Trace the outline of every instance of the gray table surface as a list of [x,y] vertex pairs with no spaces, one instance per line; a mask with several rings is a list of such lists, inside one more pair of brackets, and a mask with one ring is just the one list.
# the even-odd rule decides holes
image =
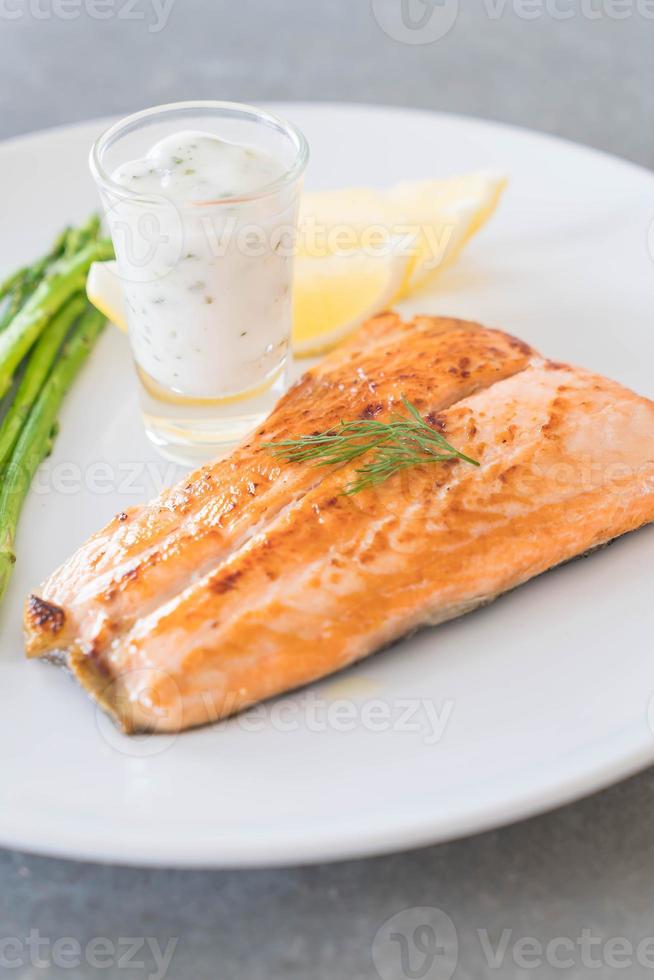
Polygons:
[[[218,980],[296,978],[448,980],[453,971],[451,938],[458,935],[458,963],[454,977],[648,977],[654,966],[654,876],[654,774],[650,771],[588,800],[510,828],[418,852],[332,866],[257,872],[147,871],[80,864],[0,851],[0,974],[15,977],[161,977],[153,951],[177,938],[167,977]],[[425,6],[415,0],[413,28],[402,25],[398,0],[184,0],[68,0],[5,0],[0,6],[0,136],[185,98],[349,100],[427,107],[487,117],[557,133],[653,167],[652,115],[654,108],[654,5],[646,0],[479,0],[475,3],[439,0],[422,28],[416,26]],[[403,940],[374,940],[379,928],[396,913],[426,906],[438,907],[453,920],[436,930],[444,952],[432,951],[429,913],[405,912],[388,930],[404,935],[408,958],[401,958]],[[126,938],[150,939],[143,950],[130,957]],[[52,945],[67,936],[81,946],[81,965],[75,968],[76,947]],[[20,968],[3,967],[1,956],[22,960]],[[46,941],[38,962],[34,930]],[[114,946],[87,945],[104,937]]]

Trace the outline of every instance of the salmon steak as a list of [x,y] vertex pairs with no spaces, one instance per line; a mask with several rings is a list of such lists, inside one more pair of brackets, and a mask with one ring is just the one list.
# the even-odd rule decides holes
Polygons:
[[[422,626],[438,624],[471,611],[545,571],[654,520],[654,403],[599,375],[544,358],[521,340],[467,321],[423,316],[406,323],[390,312],[374,318],[292,386],[257,432],[226,457],[205,465],[148,504],[120,512],[27,599],[25,615],[27,655],[63,664],[125,732],[174,732],[223,719],[256,703],[339,671]],[[394,418],[405,398],[415,407],[426,424],[479,465],[456,459],[408,468],[353,495],[342,492],[362,466],[359,460],[324,467],[278,458],[268,444],[329,431],[345,420]]]

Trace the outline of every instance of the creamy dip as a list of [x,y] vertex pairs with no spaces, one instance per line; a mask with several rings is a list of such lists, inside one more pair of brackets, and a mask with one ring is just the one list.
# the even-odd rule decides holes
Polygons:
[[185,130],[162,139],[141,159],[121,164],[112,175],[114,182],[134,193],[113,201],[108,216],[124,283],[132,348],[139,369],[154,386],[179,397],[210,399],[234,396],[263,385],[283,368],[288,348],[291,319],[291,233],[296,221],[297,188],[274,184],[285,174],[283,164],[257,148],[221,140],[208,133]]

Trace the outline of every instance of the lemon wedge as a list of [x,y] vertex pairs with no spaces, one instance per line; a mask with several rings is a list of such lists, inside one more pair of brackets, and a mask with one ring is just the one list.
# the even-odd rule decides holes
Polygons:
[[321,256],[297,255],[295,269],[293,335],[293,352],[298,357],[317,355],[330,349],[367,319],[387,307],[398,294],[414,259],[402,251],[399,243],[390,240],[380,245],[375,253],[364,250],[347,250]]
[[122,285],[118,271],[117,263],[114,261],[92,262],[87,278],[86,289],[88,300],[111,322],[123,331],[127,331],[125,303]]
[[[507,182],[503,176],[480,173],[445,179],[401,183],[386,190],[357,188],[305,194],[302,198],[294,282],[293,350],[298,357],[322,354],[334,346],[367,319],[427,283],[440,270],[455,260],[472,236],[485,224],[495,210]],[[121,329],[126,330],[125,302],[116,262],[93,263],[87,281],[87,297],[106,317]]]
[[305,194],[301,203],[299,251],[314,255],[325,254],[348,238],[350,247],[366,248],[382,233],[397,240],[402,239],[413,256],[397,299],[407,295],[427,282],[439,271],[457,258],[469,240],[491,217],[508,182],[504,176],[490,173],[474,173],[451,178],[400,183],[388,189],[376,191],[368,188],[356,188]]

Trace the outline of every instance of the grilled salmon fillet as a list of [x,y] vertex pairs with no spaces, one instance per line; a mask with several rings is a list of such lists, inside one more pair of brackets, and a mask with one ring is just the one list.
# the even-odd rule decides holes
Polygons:
[[[258,432],[226,458],[203,467],[151,503],[117,515],[27,600],[25,621],[28,655],[63,662],[125,731],[176,731],[218,720],[261,700],[337,671],[424,624],[436,624],[468,612],[538,574],[654,520],[654,404],[604,377],[542,358],[525,343],[499,331],[457,320],[421,316],[405,324],[396,314],[382,314],[305,375],[290,389]],[[352,497],[342,493],[359,463],[328,469],[275,460],[266,442],[326,430],[343,419],[388,418],[404,395],[457,449],[480,462],[479,468],[457,461],[406,470]]]

